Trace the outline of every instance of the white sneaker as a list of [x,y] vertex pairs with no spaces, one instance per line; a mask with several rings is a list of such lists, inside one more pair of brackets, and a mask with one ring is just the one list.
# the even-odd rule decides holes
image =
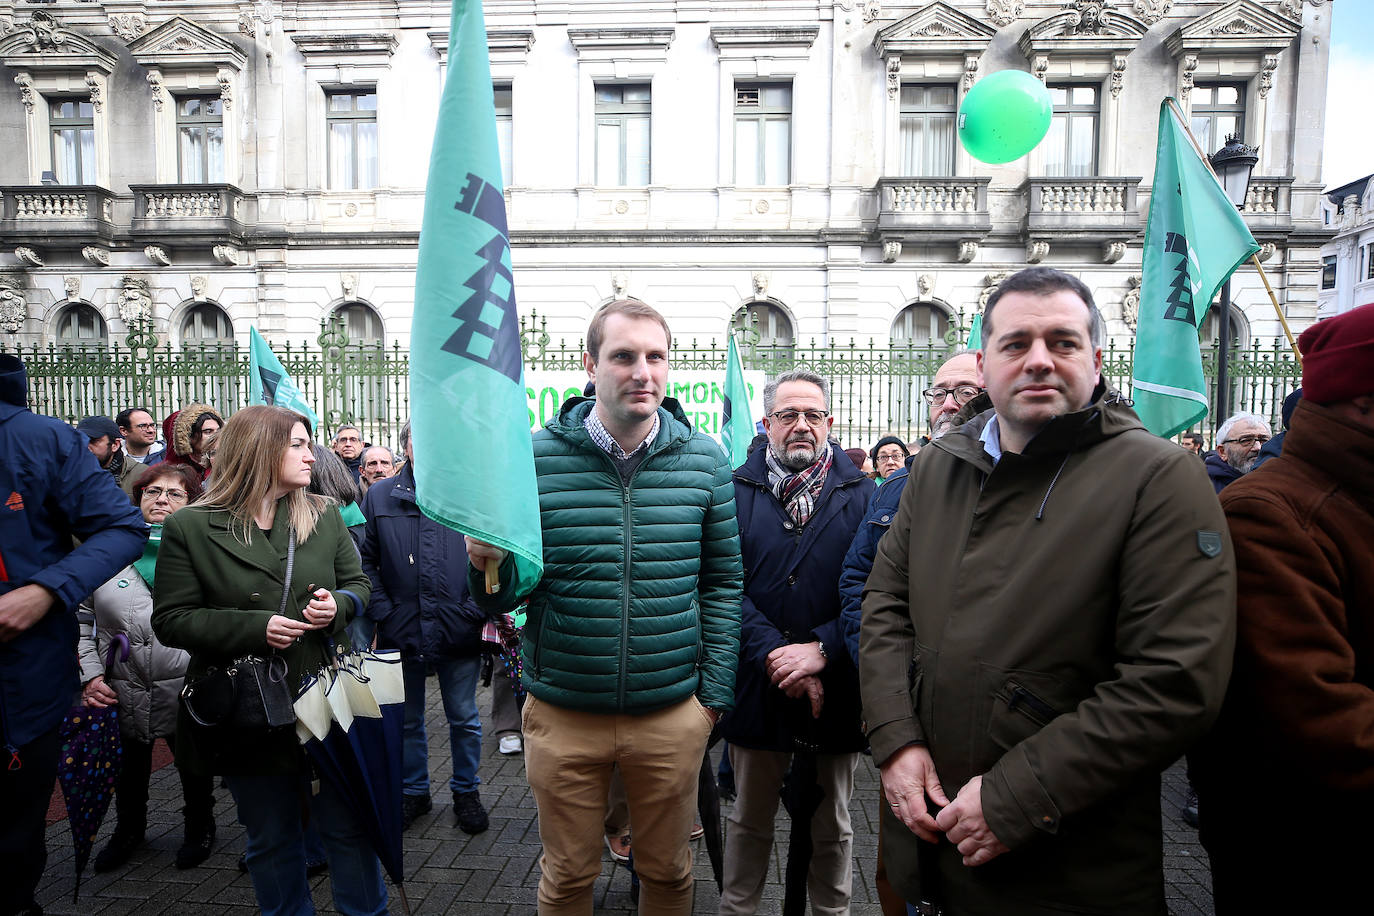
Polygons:
[[498,744],[499,754],[506,756],[512,756],[521,754],[523,750],[522,737],[518,734],[510,734],[502,736],[499,740]]

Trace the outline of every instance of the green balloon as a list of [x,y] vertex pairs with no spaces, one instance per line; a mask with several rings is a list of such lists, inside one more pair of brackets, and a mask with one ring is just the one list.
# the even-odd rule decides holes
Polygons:
[[961,143],[971,156],[986,163],[995,164],[1009,162],[1025,155],[1041,141],[1048,131],[1052,117],[1052,101],[1047,87],[1031,73],[1019,70],[1004,70],[989,75],[975,84],[967,93],[958,114],[958,133]]

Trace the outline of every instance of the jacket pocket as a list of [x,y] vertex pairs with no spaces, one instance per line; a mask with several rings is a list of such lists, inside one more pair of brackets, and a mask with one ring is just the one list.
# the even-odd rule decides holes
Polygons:
[[983,676],[990,676],[993,688],[987,722],[987,735],[996,755],[1000,755],[1041,730],[1072,705],[1064,702],[1064,688],[1055,678],[1026,671],[1005,671],[987,670]]

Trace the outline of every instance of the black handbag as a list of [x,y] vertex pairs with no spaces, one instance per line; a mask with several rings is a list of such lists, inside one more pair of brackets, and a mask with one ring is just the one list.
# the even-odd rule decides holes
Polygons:
[[[288,668],[285,659],[274,650],[267,658],[256,655],[243,656],[222,667],[210,667],[203,676],[182,686],[181,700],[193,721],[202,726],[238,729],[269,729],[292,725],[295,721],[294,698],[287,682]],[[295,536],[293,531],[289,537],[286,570],[280,613],[285,614],[294,563]]]

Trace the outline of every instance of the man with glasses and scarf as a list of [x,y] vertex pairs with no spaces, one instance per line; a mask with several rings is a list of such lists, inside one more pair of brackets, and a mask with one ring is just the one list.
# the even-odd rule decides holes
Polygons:
[[1261,448],[1271,437],[1271,429],[1266,419],[1251,413],[1238,413],[1225,420],[1218,430],[1216,451],[1205,458],[1205,463],[1214,487],[1218,494],[1228,485],[1251,471],[1258,460]]

